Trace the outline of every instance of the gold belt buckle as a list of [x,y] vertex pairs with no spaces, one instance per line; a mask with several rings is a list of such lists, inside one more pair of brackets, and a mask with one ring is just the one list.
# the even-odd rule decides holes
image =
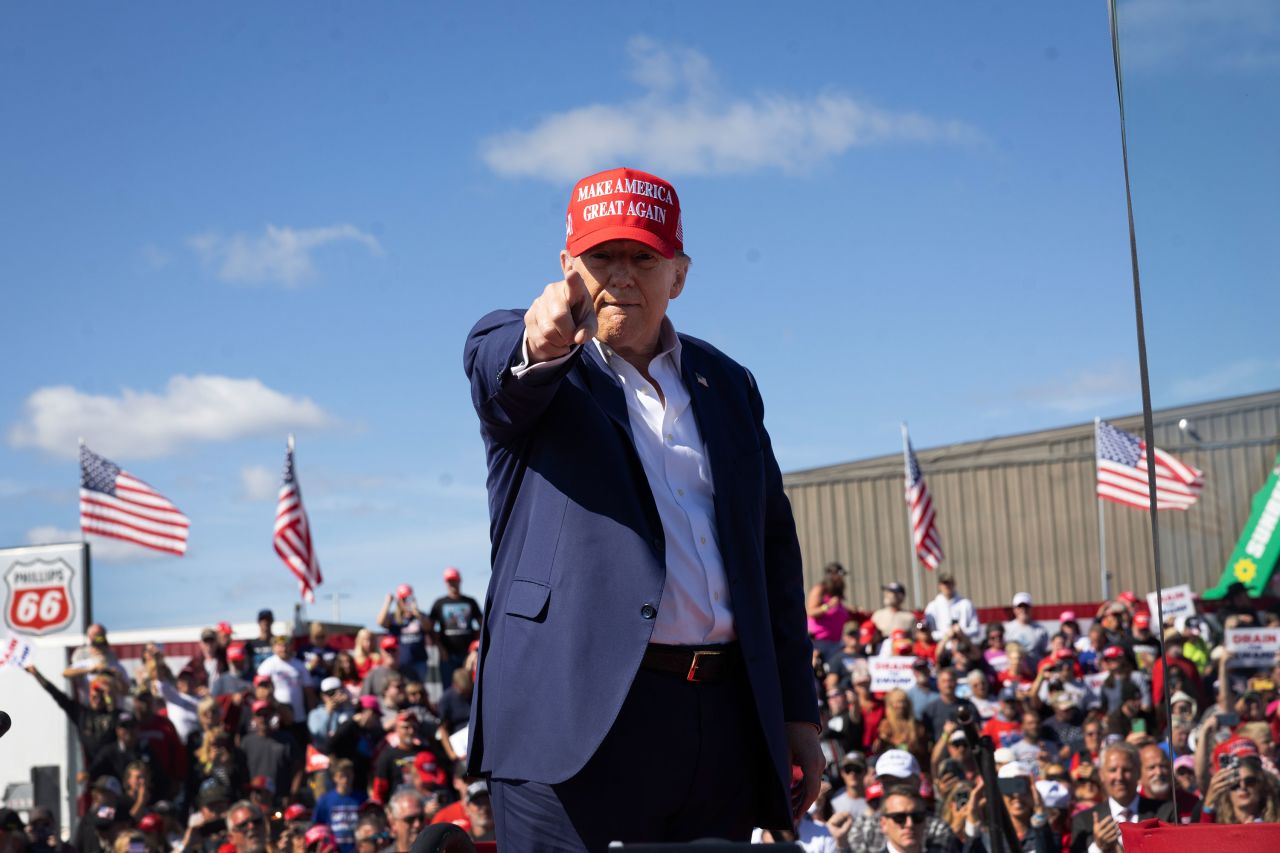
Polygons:
[[687,676],[687,681],[693,682],[697,682],[701,680],[698,676],[698,672],[701,660],[704,656],[709,657],[720,656],[722,652],[714,650],[701,650],[693,652],[693,658]]

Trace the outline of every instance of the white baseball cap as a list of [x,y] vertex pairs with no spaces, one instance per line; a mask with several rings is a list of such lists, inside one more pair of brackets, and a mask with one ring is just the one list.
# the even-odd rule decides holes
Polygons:
[[339,689],[343,686],[341,680],[333,676],[325,677],[321,682],[320,687],[321,693],[327,693],[331,691]]
[[998,772],[998,778],[1004,778],[1029,777],[1033,776],[1031,769],[1027,764],[1021,761],[1015,760],[1001,766]]
[[1016,756],[1012,749],[1005,747],[1000,747],[994,751],[993,756],[995,763],[999,765],[1005,765],[1016,760]]
[[1030,594],[1026,592],[1017,592],[1012,599],[1012,606],[1016,607],[1021,605],[1025,605],[1029,607],[1032,605],[1032,599]]
[[1063,782],[1051,780],[1040,780],[1035,782],[1035,786],[1045,807],[1055,809],[1064,809],[1071,806],[1071,792]]
[[889,776],[899,778],[904,778],[919,775],[921,769],[916,759],[911,753],[901,749],[890,749],[885,752],[876,760],[875,773],[877,777]]

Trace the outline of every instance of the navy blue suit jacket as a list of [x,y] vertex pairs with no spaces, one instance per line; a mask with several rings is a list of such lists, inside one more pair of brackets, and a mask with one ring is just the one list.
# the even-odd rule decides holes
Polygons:
[[[469,760],[472,772],[554,784],[577,774],[604,739],[626,697],[652,633],[665,579],[663,528],[633,439],[623,391],[594,344],[581,347],[567,362],[535,381],[515,379],[509,369],[522,361],[523,311],[496,311],[482,318],[467,337],[464,360],[487,454],[493,573],[487,596],[471,722]],[[706,343],[682,334],[681,368],[712,471],[717,529],[738,635],[764,739],[777,776],[777,794],[764,804],[761,825],[788,826],[789,772],[784,722],[817,722],[818,712],[806,625],[801,560],[792,514],[763,421],[763,405],[751,373]]]

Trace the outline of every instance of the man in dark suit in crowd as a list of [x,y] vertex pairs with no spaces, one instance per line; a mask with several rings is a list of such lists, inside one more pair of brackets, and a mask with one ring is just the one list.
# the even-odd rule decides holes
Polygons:
[[570,199],[560,280],[546,286],[527,311],[496,311],[479,320],[467,340],[464,359],[487,453],[493,572],[486,602],[471,727],[470,770],[490,776],[499,849],[602,849],[611,841],[662,841],[716,837],[746,840],[753,825],[785,828],[815,798],[822,766],[799,549],[792,516],[763,420],[763,405],[751,373],[703,341],[674,332],[666,306],[683,291],[688,273],[678,199],[669,182],[633,169],[615,169],[580,180]]
[[1119,824],[1155,818],[1172,823],[1177,823],[1172,802],[1162,802],[1139,796],[1138,789],[1141,767],[1140,754],[1137,748],[1128,743],[1118,742],[1104,748],[1101,758],[1101,771],[1102,783],[1107,799],[1093,808],[1074,816],[1071,827],[1071,853],[1111,853],[1121,850]]

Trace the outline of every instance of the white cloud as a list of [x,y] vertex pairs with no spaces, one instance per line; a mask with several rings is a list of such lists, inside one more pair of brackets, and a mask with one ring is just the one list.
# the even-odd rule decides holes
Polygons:
[[1159,70],[1187,66],[1203,67],[1220,71],[1251,71],[1280,67],[1280,7],[1272,0],[1131,0],[1119,6],[1121,53],[1126,66],[1141,70]]
[[268,224],[263,235],[256,238],[242,232],[224,236],[211,231],[188,238],[187,243],[206,265],[214,269],[217,277],[225,281],[240,283],[277,283],[294,287],[314,275],[313,252],[323,246],[338,242],[355,242],[361,244],[373,255],[382,256],[383,248],[375,237],[349,224],[343,224],[307,229],[280,227]]
[[1174,382],[1172,388],[1174,396],[1181,400],[1200,401],[1272,389],[1280,382],[1280,359],[1248,358],[1217,367],[1200,376],[1182,378]]
[[1015,398],[1055,411],[1070,414],[1092,413],[1101,414],[1101,408],[1124,402],[1132,402],[1140,397],[1140,381],[1136,362],[1117,362],[1104,367],[1080,371],[1073,375],[1017,390]]
[[85,538],[90,544],[90,559],[95,562],[114,563],[166,557],[170,555],[121,540],[101,537],[92,534],[83,538],[80,530],[65,530],[49,525],[29,529],[26,534],[26,543],[33,545],[78,542]]
[[644,89],[637,98],[615,104],[587,104],[546,116],[531,129],[507,131],[482,141],[481,157],[497,174],[565,181],[621,163],[636,163],[669,175],[739,174],[768,169],[797,173],[856,147],[893,142],[976,142],[983,137],[974,127],[956,120],[940,120],[917,113],[887,110],[837,91],[801,97],[767,93],[738,98],[720,92],[710,60],[693,49],[662,46],[643,36],[629,41],[630,77]]
[[273,499],[277,496],[280,486],[281,472],[262,466],[246,466],[241,469],[241,477],[244,499],[251,501],[264,501]]
[[290,396],[270,388],[257,379],[204,375],[171,377],[162,393],[124,389],[118,396],[92,395],[68,386],[51,386],[38,389],[26,399],[22,419],[10,428],[8,442],[14,448],[39,448],[58,456],[74,458],[77,454],[77,438],[82,436],[91,448],[108,456],[144,458],[166,455],[183,444],[205,441],[226,441],[257,434],[328,425],[333,419],[309,398]]

